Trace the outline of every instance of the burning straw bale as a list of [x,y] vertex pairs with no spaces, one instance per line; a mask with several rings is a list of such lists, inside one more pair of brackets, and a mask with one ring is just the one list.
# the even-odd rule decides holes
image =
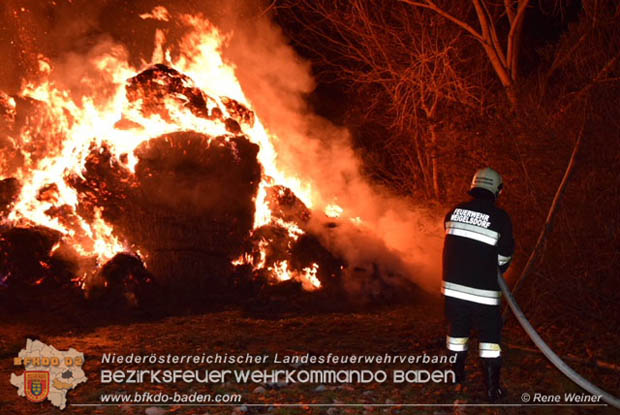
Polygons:
[[157,64],[145,70],[127,81],[126,95],[130,103],[140,105],[139,109],[144,116],[158,115],[167,121],[172,121],[168,109],[167,100],[172,100],[198,117],[213,120],[218,120],[224,123],[228,131],[234,134],[240,134],[242,131],[239,123],[243,123],[253,127],[254,121],[254,113],[232,98],[221,97],[222,102],[232,118],[225,118],[223,112],[217,107],[215,98],[211,97],[195,86],[192,79],[170,67],[162,64]]
[[180,213],[198,216],[208,216],[222,222],[235,221],[240,233],[247,233],[251,229],[255,207],[252,198],[256,195],[261,174],[261,168],[257,160],[258,147],[242,136],[213,138],[193,132],[181,132],[164,136],[144,143],[135,151],[140,160],[136,167],[136,175],[140,189],[146,201],[171,208]]
[[207,100],[211,99],[198,88],[194,86],[191,78],[163,64],[157,64],[145,70],[127,81],[126,94],[130,103],[141,102],[140,110],[145,116],[158,115],[167,121],[171,121],[166,104],[167,99],[175,100],[189,110],[197,117],[208,118],[212,116],[207,107]]
[[[141,160],[135,168],[142,201],[139,206],[147,206],[156,217],[168,217],[162,223],[148,223],[148,219],[137,222],[136,242],[148,252],[157,252],[146,264],[156,274],[161,273],[172,279],[184,276],[210,282],[201,288],[214,289],[213,280],[228,276],[231,270],[230,258],[240,255],[243,243],[252,230],[255,207],[254,200],[260,180],[261,170],[257,160],[258,147],[242,136],[227,139],[220,137],[214,139],[195,133],[186,132],[170,135],[162,139],[152,140],[136,151]],[[140,238],[141,234],[149,237]]]
[[70,314],[75,315],[75,310],[83,305],[83,291],[71,281],[77,273],[77,268],[74,263],[63,258],[55,248],[60,240],[60,233],[45,227],[14,227],[0,232],[0,309],[6,313],[22,312],[28,309],[35,309],[40,315],[50,313]]
[[5,230],[0,233],[0,291],[17,301],[26,298],[35,290],[46,291],[66,288],[73,285],[71,281],[73,270],[70,264],[53,254],[53,247],[60,242],[61,234],[45,227],[34,227],[28,228],[16,227]]
[[[133,175],[113,157],[109,148],[92,148],[81,177],[72,176],[72,186],[79,191],[81,215],[90,219],[94,217],[96,209],[101,209],[103,217],[132,249],[144,256],[147,267],[162,283],[188,291],[217,290],[217,281],[233,272],[230,259],[242,253],[242,246],[252,229],[255,205],[254,201],[261,178],[261,167],[257,159],[259,147],[243,136],[240,123],[253,126],[254,114],[235,100],[223,97],[222,102],[232,118],[226,118],[214,99],[196,87],[190,77],[162,64],[150,67],[127,81],[126,90],[127,99],[145,118],[154,115],[171,122],[170,108],[180,106],[198,117],[220,122],[230,134],[214,137],[191,131],[182,131],[153,138],[141,144],[133,153],[139,158]],[[136,128],[134,121],[123,118],[116,128]]]
[[147,267],[156,277],[173,285],[214,290],[213,279],[231,273],[230,258],[240,255],[243,243],[252,228],[255,207],[253,201],[260,181],[261,169],[257,159],[258,147],[242,136],[212,137],[193,132],[179,132],[148,140],[135,151],[139,159],[134,176],[128,178],[120,166],[114,164],[107,152],[94,152],[89,156],[83,176],[85,180],[74,179],[74,186],[80,190],[81,206],[100,207],[103,211],[103,217],[134,247],[145,254]]
[[324,290],[342,290],[342,272],[345,266],[344,261],[333,254],[322,245],[318,238],[311,234],[306,233],[300,237],[291,248],[291,268],[301,270],[311,264],[318,264],[318,269],[316,275]]
[[[281,284],[290,280],[297,282],[298,276],[303,276],[306,284],[305,288],[313,290],[320,287],[323,291],[344,294],[341,280],[344,264],[342,260],[331,253],[323,246],[316,236],[299,228],[303,235],[291,235],[289,229],[278,223],[271,223],[257,229],[252,233],[247,250],[250,254],[250,262],[256,265],[255,277],[257,284],[264,285]],[[263,287],[262,297],[266,297],[271,291],[269,287]],[[313,280],[313,287],[307,284]],[[297,285],[286,283],[293,287]]]
[[298,226],[304,226],[309,220],[311,215],[310,211],[299,198],[295,195],[293,191],[281,185],[277,185],[267,188],[267,197],[266,199],[271,209],[271,213],[272,217],[280,219],[286,222],[292,222],[298,224]]
[[113,307],[129,306],[134,307],[150,307],[157,301],[156,296],[161,295],[151,273],[146,269],[140,258],[130,254],[121,253],[115,256],[103,266],[99,270],[95,277],[90,280],[90,286],[86,286],[88,298],[98,303]]

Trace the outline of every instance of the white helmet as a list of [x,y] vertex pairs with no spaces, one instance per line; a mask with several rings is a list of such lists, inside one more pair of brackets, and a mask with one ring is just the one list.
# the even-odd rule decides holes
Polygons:
[[490,191],[497,197],[501,191],[503,187],[503,182],[501,177],[498,172],[488,167],[481,169],[477,171],[473,177],[470,189],[479,188],[485,189]]

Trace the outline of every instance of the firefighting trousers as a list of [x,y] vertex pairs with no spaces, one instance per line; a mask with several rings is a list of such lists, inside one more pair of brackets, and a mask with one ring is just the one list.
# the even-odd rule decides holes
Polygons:
[[468,342],[472,328],[478,330],[479,344],[479,355],[483,358],[499,358],[501,355],[500,340],[503,323],[500,305],[489,305],[476,303],[456,298],[445,296],[445,314],[450,326],[446,344],[449,351],[457,352],[468,351]]

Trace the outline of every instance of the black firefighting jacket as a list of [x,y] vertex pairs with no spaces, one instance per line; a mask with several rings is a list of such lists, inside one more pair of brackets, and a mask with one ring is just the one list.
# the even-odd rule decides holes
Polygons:
[[505,272],[510,264],[514,250],[514,243],[511,220],[508,214],[494,204],[494,195],[484,190],[479,192],[473,192],[474,196],[472,200],[459,204],[446,215],[444,223],[446,234],[443,251],[443,274],[442,291],[443,295],[477,303],[491,305],[499,304],[501,293],[497,280],[497,271]]

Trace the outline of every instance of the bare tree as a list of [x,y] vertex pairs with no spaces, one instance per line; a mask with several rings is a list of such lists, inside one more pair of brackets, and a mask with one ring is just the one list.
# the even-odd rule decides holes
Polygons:
[[[420,171],[430,196],[439,199],[441,195],[437,152],[438,142],[437,125],[446,116],[440,111],[452,104],[474,107],[480,105],[480,89],[474,81],[462,75],[458,65],[464,65],[462,53],[463,33],[439,17],[419,9],[412,9],[394,2],[385,2],[373,0],[353,0],[345,2],[335,2],[327,0],[297,0],[289,6],[305,10],[303,16],[295,12],[289,13],[304,30],[295,37],[304,47],[309,48],[330,70],[329,76],[349,83],[367,97],[366,113],[376,120],[378,112],[385,115],[387,127],[410,135],[413,158],[407,157],[407,166]],[[285,2],[278,5],[281,9],[287,7]],[[309,35],[314,39],[299,39]]]
[[[432,0],[417,1],[409,0],[398,0],[412,6],[429,9],[433,11],[452,22],[475,38],[483,48],[494,70],[505,89],[511,103],[514,107],[517,102],[514,86],[518,78],[518,70],[520,43],[523,27],[524,16],[530,0],[504,0],[502,6],[489,6],[485,0],[472,0],[480,28],[478,30],[466,22],[465,18],[459,18],[451,14]],[[508,33],[498,33],[497,20],[504,14],[508,20]],[[500,35],[506,39],[503,43]]]

